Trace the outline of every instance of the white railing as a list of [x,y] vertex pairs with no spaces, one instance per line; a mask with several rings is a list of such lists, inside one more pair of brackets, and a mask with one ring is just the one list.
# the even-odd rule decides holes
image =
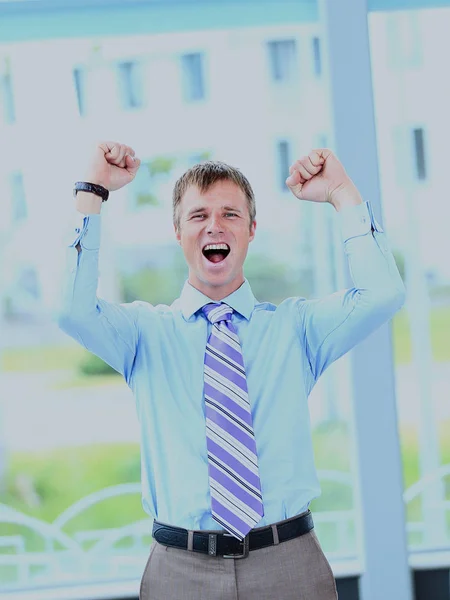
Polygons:
[[[93,582],[103,579],[108,580],[113,573],[116,579],[139,578],[145,565],[151,540],[151,519],[147,518],[121,527],[95,530],[79,531],[69,535],[64,530],[71,521],[93,506],[111,498],[131,494],[141,494],[141,483],[133,483],[109,487],[84,497],[61,513],[52,523],[43,522],[5,505],[0,504],[0,523],[15,525],[22,531],[0,537],[0,567],[3,571],[7,566],[10,570],[9,583],[1,586],[4,591],[46,584],[57,585],[78,582]],[[330,561],[355,561],[359,554],[356,532],[357,525],[355,510],[351,508],[346,510],[314,512],[315,525]],[[450,475],[450,464],[444,466],[416,483],[404,492],[405,505],[421,497],[428,486],[432,485]],[[318,472],[321,483],[333,483],[346,486],[351,490],[355,482],[349,472],[323,470]],[[418,546],[425,551],[431,548],[426,536],[426,524],[421,521],[407,523],[407,534],[421,534],[423,543]],[[33,536],[40,538],[42,547],[39,551],[27,551],[27,537],[23,529],[33,532]],[[448,526],[433,549],[450,549]],[[445,516],[450,510],[450,501],[444,500],[432,508]],[[117,544],[127,539],[127,548],[120,548]],[[327,546],[327,539],[333,539],[334,543]],[[411,546],[412,551],[418,549],[417,545]]]

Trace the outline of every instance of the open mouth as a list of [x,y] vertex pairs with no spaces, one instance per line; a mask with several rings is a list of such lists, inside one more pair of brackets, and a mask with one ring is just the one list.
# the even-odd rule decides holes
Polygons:
[[202,251],[207,260],[213,263],[218,263],[223,261],[227,257],[230,252],[230,247],[224,243],[219,244],[209,244],[204,247]]

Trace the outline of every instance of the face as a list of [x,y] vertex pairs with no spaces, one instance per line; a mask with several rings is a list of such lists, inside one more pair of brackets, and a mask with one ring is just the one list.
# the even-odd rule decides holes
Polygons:
[[176,236],[183,250],[189,269],[189,283],[213,300],[221,300],[240,287],[244,281],[243,266],[247,253],[249,243],[255,236],[256,220],[250,225],[249,211],[245,193],[233,182],[226,180],[217,183],[203,193],[195,186],[189,186],[178,207],[179,227],[175,227]]

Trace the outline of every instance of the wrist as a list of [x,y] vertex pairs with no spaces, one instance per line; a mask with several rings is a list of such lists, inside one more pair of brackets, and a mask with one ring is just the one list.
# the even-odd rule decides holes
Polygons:
[[98,177],[87,175],[89,176],[85,177],[82,181],[96,185],[102,186],[103,187],[109,191],[110,191],[108,187],[102,179]]
[[89,192],[79,191],[76,196],[76,210],[86,215],[91,214],[100,214],[103,202],[101,197]]
[[329,202],[333,205],[336,210],[339,211],[347,207],[363,204],[363,200],[358,190],[354,184],[351,182],[344,185],[338,187],[330,196]]

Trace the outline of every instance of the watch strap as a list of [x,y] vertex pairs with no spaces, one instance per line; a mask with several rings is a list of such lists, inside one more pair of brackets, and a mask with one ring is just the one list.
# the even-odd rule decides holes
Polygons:
[[103,186],[91,183],[89,182],[79,181],[75,183],[74,190],[74,195],[75,197],[78,191],[83,191],[91,193],[101,197],[103,202],[107,201],[109,196],[109,191],[105,188]]

